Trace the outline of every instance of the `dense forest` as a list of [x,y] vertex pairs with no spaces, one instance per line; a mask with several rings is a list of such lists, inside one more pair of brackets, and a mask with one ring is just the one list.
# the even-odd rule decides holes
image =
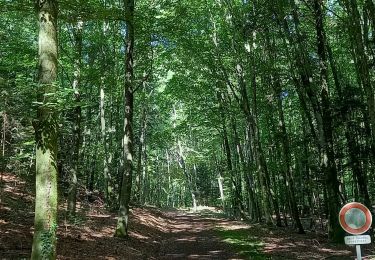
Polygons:
[[130,209],[150,205],[160,208],[190,208],[196,211],[199,206],[219,207],[228,218],[275,227],[286,227],[293,232],[303,234],[308,230],[323,230],[332,242],[343,242],[344,232],[339,223],[338,215],[341,205],[356,200],[371,209],[375,194],[375,0],[85,0],[42,0],[32,1],[0,0],[0,115],[1,121],[0,202],[4,193],[3,174],[8,172],[34,186],[35,212],[32,259],[55,259],[56,253],[59,207],[63,204],[68,220],[73,221],[79,213],[78,205],[83,197],[90,201],[100,197],[106,210],[118,213],[116,226],[111,227],[114,236],[126,238],[132,230]]

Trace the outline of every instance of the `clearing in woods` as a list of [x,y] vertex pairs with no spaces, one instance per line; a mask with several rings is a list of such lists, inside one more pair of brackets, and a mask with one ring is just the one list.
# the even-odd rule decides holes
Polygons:
[[[130,238],[126,240],[113,237],[117,214],[104,210],[100,198],[89,204],[82,195],[79,205],[79,212],[73,224],[69,224],[64,218],[64,204],[61,202],[58,235],[58,259],[353,259],[354,249],[344,245],[336,245],[330,244],[323,234],[315,233],[310,233],[303,235],[290,232],[288,228],[272,228],[230,220],[220,216],[214,209],[206,209],[196,213],[179,210],[160,210],[150,207],[132,209]],[[12,259],[29,258],[31,251],[33,224],[33,202],[32,189],[23,181],[10,174],[4,173],[3,179],[4,183],[0,207],[0,259]],[[374,254],[372,247],[366,247],[366,255]]]

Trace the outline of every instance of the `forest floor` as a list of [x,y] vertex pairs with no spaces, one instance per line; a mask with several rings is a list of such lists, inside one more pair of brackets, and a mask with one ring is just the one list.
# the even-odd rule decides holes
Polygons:
[[[61,205],[58,235],[58,259],[354,259],[354,248],[343,245],[330,244],[324,234],[310,232],[304,236],[292,232],[290,228],[273,228],[236,221],[222,217],[213,209],[207,208],[197,213],[181,210],[160,210],[151,207],[137,208],[132,209],[130,237],[126,240],[113,237],[113,233],[116,222],[116,214],[105,211],[99,200],[92,203],[79,202],[78,214],[73,224],[67,222],[64,218],[63,203]],[[0,197],[0,259],[28,259],[31,252],[34,213],[33,198],[30,186],[23,181],[10,174],[3,174],[4,185]],[[368,246],[364,249],[368,259],[375,259],[369,255],[375,255],[373,246]]]

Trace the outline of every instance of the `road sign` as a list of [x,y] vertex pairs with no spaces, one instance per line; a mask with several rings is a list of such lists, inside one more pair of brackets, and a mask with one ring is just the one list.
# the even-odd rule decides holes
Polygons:
[[371,243],[371,239],[370,235],[361,235],[357,236],[346,236],[345,239],[345,244],[350,245],[356,245],[369,244]]
[[350,234],[355,235],[360,235],[366,232],[371,227],[372,221],[372,217],[371,213],[367,207],[360,203],[353,202],[345,205],[343,207],[340,211],[339,216],[339,220],[340,224],[345,231]]

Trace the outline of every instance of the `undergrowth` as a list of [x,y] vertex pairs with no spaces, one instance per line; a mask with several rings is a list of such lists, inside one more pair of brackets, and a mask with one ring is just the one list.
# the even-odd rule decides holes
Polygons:
[[218,236],[223,239],[223,241],[231,245],[231,246],[240,256],[246,258],[244,259],[258,260],[267,259],[271,259],[262,253],[263,242],[257,240],[251,237],[247,229],[237,229],[233,230],[219,229],[216,231]]

